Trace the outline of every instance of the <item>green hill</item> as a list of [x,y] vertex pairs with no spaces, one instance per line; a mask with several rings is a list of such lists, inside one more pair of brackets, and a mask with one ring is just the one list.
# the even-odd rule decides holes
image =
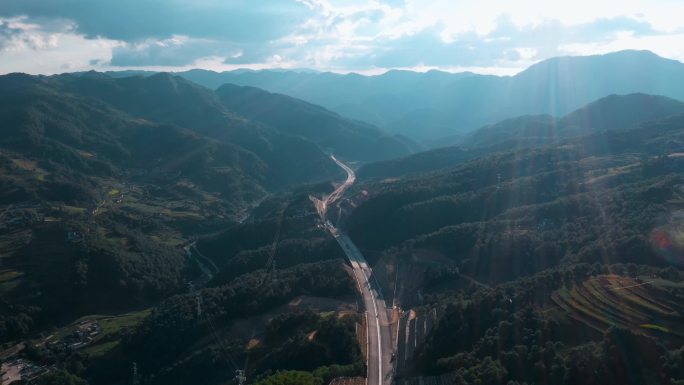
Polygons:
[[379,129],[363,122],[350,120],[318,106],[280,94],[274,94],[252,87],[242,87],[226,84],[218,88],[216,92],[222,101],[230,110],[239,112],[243,116],[270,126],[282,132],[307,138],[325,149],[329,149],[347,159],[366,160],[379,160],[407,155],[411,150],[402,140],[388,135]]
[[[432,320],[436,326],[416,349],[416,361],[407,363],[401,375],[410,378],[417,372],[448,383],[555,383],[564,384],[591,383],[596,376],[609,384],[632,383],[667,383],[679,373],[682,316],[679,303],[682,293],[681,249],[677,227],[681,225],[684,136],[684,113],[613,131],[610,121],[625,125],[662,110],[656,107],[649,113],[627,113],[631,117],[613,116],[618,110],[605,109],[604,126],[588,129],[583,135],[557,139],[556,143],[488,152],[447,167],[441,161],[442,150],[434,153],[441,170],[403,175],[399,178],[362,180],[356,191],[363,190],[366,198],[350,209],[344,226],[360,250],[364,250],[385,293],[392,293],[394,303],[413,310],[406,319]],[[522,132],[541,132],[522,118]],[[632,369],[632,375],[614,375],[617,367]],[[403,169],[420,163],[417,153]],[[666,108],[663,115],[677,110]],[[593,107],[582,111],[602,111]]]

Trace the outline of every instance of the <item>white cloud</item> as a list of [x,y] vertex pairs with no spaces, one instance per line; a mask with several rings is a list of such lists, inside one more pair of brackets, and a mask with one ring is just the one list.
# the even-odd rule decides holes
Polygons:
[[578,43],[562,45],[558,48],[561,52],[567,55],[581,55],[602,54],[626,49],[649,50],[661,56],[677,60],[684,62],[684,33],[655,36],[636,37],[628,33],[624,33],[617,36],[615,40],[603,43]]
[[[485,72],[513,72],[548,57],[569,52],[569,44],[574,44],[573,54],[586,54],[596,51],[605,52],[600,47],[619,46],[625,49],[648,49],[649,43],[661,40],[678,41],[675,47],[684,45],[676,31],[684,29],[684,21],[671,16],[684,14],[684,3],[672,1],[653,2],[624,0],[557,2],[544,2],[537,0],[489,0],[476,3],[450,0],[409,0],[393,5],[376,1],[365,2],[355,1],[338,2],[306,0],[314,14],[304,23],[276,44],[283,54],[300,63],[302,67],[310,66],[322,69],[352,69],[361,70],[382,67],[420,67],[419,63],[430,68],[494,68]],[[676,49],[665,50],[654,44],[652,50],[670,57],[679,57]],[[651,38],[634,35],[651,34]],[[287,44],[298,49],[287,49]],[[440,58],[449,58],[446,63]]]
[[94,62],[109,62],[111,55],[112,49],[121,43],[105,39],[87,39],[73,32],[73,23],[68,21],[54,22],[46,26],[29,21],[24,17],[0,20],[0,29],[4,27],[12,31],[9,35],[0,32],[0,72],[19,72],[51,74],[68,71],[85,70],[92,69]]
[[[485,0],[477,2],[461,0],[323,0],[231,1],[229,6],[219,0],[196,3],[189,0],[169,0],[158,20],[133,17],[142,5],[131,0],[125,0],[119,8],[112,7],[110,13],[122,9],[120,15],[109,15],[99,24],[94,20],[79,19],[79,13],[55,6],[45,6],[45,12],[26,16],[0,18],[0,71],[59,72],[67,68],[81,69],[158,68],[173,70],[197,66],[218,70],[238,68],[311,67],[322,70],[375,72],[389,68],[438,69],[453,71],[467,69],[488,73],[512,73],[545,58],[562,54],[582,55],[626,49],[647,49],[666,57],[684,60],[684,0],[577,0],[573,2],[553,2],[537,0]],[[32,4],[38,0],[9,0],[19,12],[26,1]],[[221,11],[232,21],[241,21],[235,28],[222,21]],[[244,34],[245,27],[256,33]]]
[[[57,47],[61,33],[57,33],[50,31],[42,31],[39,25],[26,22],[26,17],[18,17],[16,18],[0,19],[0,51],[10,52],[28,50],[38,50]],[[63,30],[68,31],[69,27],[68,24]]]

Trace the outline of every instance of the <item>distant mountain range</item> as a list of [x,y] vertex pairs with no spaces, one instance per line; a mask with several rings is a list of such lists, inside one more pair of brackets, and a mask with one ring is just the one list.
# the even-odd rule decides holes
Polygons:
[[374,124],[390,132],[407,136],[415,140],[426,141],[433,146],[440,144],[431,140],[472,130],[514,116],[547,114],[562,116],[590,102],[612,94],[644,93],[684,100],[684,63],[663,58],[648,51],[622,51],[603,55],[575,57],[559,57],[543,61],[514,76],[499,77],[466,73],[391,71],[378,76],[344,75],[325,72],[272,70],[254,71],[243,70],[219,73],[202,70],[193,70],[177,74],[212,89],[227,83],[256,87],[302,99],[322,106],[345,116]]
[[646,121],[656,120],[673,115],[684,113],[684,103],[667,97],[642,94],[630,94],[628,95],[611,95],[600,99],[557,119],[549,115],[524,116],[504,120],[495,124],[486,126],[476,130],[459,139],[459,144],[468,147],[496,147],[502,150],[524,146],[541,145],[552,143],[562,139],[607,130],[622,131],[633,128]]
[[[684,103],[667,97],[642,94],[630,94],[628,95],[611,95],[600,99],[559,118],[548,115],[527,115],[506,119],[491,125],[487,125],[466,134],[442,139],[441,144],[453,143],[453,145],[422,152],[405,157],[372,163],[362,167],[359,171],[360,177],[393,177],[410,173],[428,172],[451,167],[465,160],[500,151],[529,148],[537,148],[557,144],[564,141],[572,143],[586,137],[611,132],[617,134],[637,128],[648,122],[655,122],[673,116],[682,116],[684,112]],[[658,139],[658,133],[654,131],[652,140]]]

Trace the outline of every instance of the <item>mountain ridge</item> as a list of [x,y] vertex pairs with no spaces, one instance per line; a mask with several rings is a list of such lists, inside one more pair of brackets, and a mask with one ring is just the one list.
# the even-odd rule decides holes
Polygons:
[[[540,114],[563,115],[591,101],[607,95],[641,92],[684,99],[684,63],[658,56],[649,51],[626,50],[600,55],[553,58],[537,63],[513,76],[498,76],[467,73],[416,73],[391,70],[381,75],[365,76],[356,74],[271,72],[267,70],[237,73],[204,73],[203,84],[212,88],[224,83],[256,86],[272,92],[278,92],[319,104],[343,115],[372,123],[391,132],[407,135],[415,140],[435,139],[447,133],[463,132],[509,117],[526,114]],[[389,107],[383,107],[384,100],[375,96],[383,93],[393,97]],[[394,79],[393,89],[385,89],[388,78]],[[193,79],[193,73],[180,74]],[[330,89],[337,89],[333,95],[326,92]],[[601,70],[587,70],[587,65]]]

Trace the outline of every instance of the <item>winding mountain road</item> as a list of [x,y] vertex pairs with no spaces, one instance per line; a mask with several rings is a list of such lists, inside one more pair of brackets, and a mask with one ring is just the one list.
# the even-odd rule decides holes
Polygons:
[[372,275],[372,270],[362,254],[349,237],[327,220],[327,209],[341,198],[346,190],[354,183],[356,178],[353,170],[333,156],[330,157],[347,173],[347,179],[329,196],[316,204],[319,213],[328,230],[335,238],[345,253],[353,269],[354,276],[357,282],[366,309],[368,344],[367,385],[388,385],[392,383],[393,368],[391,363],[393,350],[388,312],[379,286]]

